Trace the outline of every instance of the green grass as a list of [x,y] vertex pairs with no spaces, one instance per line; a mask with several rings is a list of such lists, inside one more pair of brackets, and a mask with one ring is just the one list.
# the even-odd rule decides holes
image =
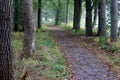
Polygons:
[[15,76],[16,80],[19,80],[22,74],[25,69],[28,70],[28,75],[27,79],[30,80],[56,80],[56,78],[58,78],[62,80],[64,80],[66,77],[68,73],[67,72],[67,67],[65,63],[65,59],[63,53],[62,54],[56,45],[54,40],[53,39],[51,34],[45,25],[43,25],[43,28],[39,29],[37,33],[36,34],[36,39],[35,43],[36,49],[34,53],[32,53],[32,57],[31,57],[27,59],[19,60],[18,58],[19,56],[22,51],[22,44],[23,46],[21,36],[23,36],[23,33],[18,33],[20,32],[14,33],[12,34],[14,34],[14,38],[13,43],[15,54],[15,58],[13,63],[15,74]]
[[72,23],[67,24],[67,25],[63,23],[58,27],[60,27],[66,30],[72,30],[73,26],[72,28]]

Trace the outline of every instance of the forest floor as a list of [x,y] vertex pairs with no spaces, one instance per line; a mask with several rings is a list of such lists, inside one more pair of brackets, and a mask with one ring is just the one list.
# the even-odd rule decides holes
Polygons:
[[[56,42],[59,47],[60,50],[64,52],[68,67],[68,71],[71,73],[68,80],[115,80],[115,79],[117,75],[117,74],[112,67],[107,61],[102,58],[101,57],[99,54],[104,53],[100,50],[97,49],[99,48],[94,48],[97,47],[99,47],[96,44],[89,40],[87,40],[85,36],[82,36],[82,39],[78,39],[71,34],[69,33],[71,32],[67,32],[58,27],[53,26],[49,25],[47,25],[52,33],[54,38]],[[93,48],[92,47],[90,48],[89,44],[92,45],[89,43],[92,43]]]
[[[35,47],[36,47],[35,51],[32,52],[31,57],[30,57],[26,59],[25,58],[21,59],[19,58],[22,52],[23,44],[23,39],[24,33],[22,32],[14,32],[13,35],[13,45],[14,57],[13,64],[15,80],[65,80],[68,75],[67,70],[66,59],[65,61],[64,55],[59,49],[55,43],[54,39],[53,38],[52,33],[47,29],[49,28],[45,26],[47,25],[42,25],[42,28],[37,31],[36,34],[35,41],[36,39],[35,43]],[[27,79],[22,79],[25,78]]]

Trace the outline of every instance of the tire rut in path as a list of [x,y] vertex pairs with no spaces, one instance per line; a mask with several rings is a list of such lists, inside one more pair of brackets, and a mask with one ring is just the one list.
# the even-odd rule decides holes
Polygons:
[[106,64],[99,61],[95,56],[95,55],[89,52],[85,49],[81,48],[76,42],[72,41],[72,40],[64,31],[59,28],[54,27],[50,27],[50,29],[52,32],[59,46],[61,46],[64,52],[67,59],[68,64],[68,68],[74,72],[74,76],[73,74],[74,78],[73,76],[70,80],[114,80],[116,75],[116,73],[109,69],[108,65],[106,65]]

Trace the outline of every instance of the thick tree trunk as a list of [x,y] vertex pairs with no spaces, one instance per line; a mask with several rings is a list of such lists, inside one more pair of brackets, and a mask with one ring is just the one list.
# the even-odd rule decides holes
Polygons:
[[86,36],[92,36],[93,35],[92,28],[92,11],[91,0],[85,0],[86,2]]
[[66,24],[68,24],[69,20],[69,0],[67,0],[66,11]]
[[59,25],[60,21],[60,9],[61,5],[60,0],[58,0],[58,4],[56,12],[55,21],[55,25]]
[[38,0],[38,28],[41,28],[41,22],[42,18],[41,20],[42,9],[42,5],[41,7],[42,3],[42,0]]
[[74,15],[73,28],[74,29],[77,31],[79,28],[80,30],[80,23],[81,19],[82,7],[82,0],[74,0]]
[[12,48],[12,34],[13,20],[12,21],[13,17],[13,12],[12,8],[13,10],[12,0],[1,0],[0,3],[0,80],[14,80],[13,74],[12,61],[13,57]]
[[21,55],[21,58],[25,57],[26,58],[30,57],[32,51],[35,47],[34,46],[34,41],[35,33],[35,29],[34,24],[32,20],[33,14],[33,9],[32,0],[23,0],[24,2],[24,34],[25,32],[24,37],[23,51],[22,57]]
[[98,36],[104,36],[105,38],[106,34],[106,24],[105,11],[105,0],[100,0],[99,5],[99,21],[98,26],[99,24],[98,29]]
[[118,37],[117,33],[118,25],[118,0],[112,0],[111,3],[111,13],[110,11],[111,15],[111,40],[110,38],[111,42],[116,42]]

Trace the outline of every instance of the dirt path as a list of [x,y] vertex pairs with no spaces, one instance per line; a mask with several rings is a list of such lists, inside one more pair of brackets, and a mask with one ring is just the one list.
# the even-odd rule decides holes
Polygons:
[[55,27],[50,27],[50,31],[51,30],[53,34],[55,39],[56,39],[57,43],[63,50],[65,54],[68,64],[68,68],[73,71],[73,73],[70,79],[71,80],[114,80],[116,75],[117,74],[113,72],[109,67],[109,66],[104,63],[100,62],[95,56],[95,55],[89,52],[85,49],[84,49],[77,44],[76,42],[72,41],[72,40],[64,31],[59,28]]

